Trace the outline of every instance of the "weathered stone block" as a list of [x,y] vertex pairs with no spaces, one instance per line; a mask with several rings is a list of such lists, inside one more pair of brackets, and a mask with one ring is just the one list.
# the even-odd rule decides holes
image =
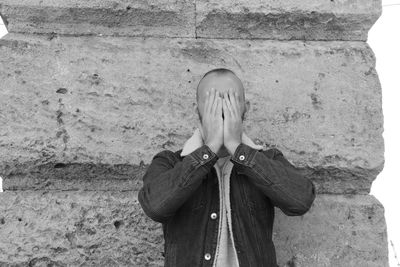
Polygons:
[[388,253],[387,232],[384,214],[384,207],[373,195],[318,195],[310,210],[303,216],[288,217],[277,208],[274,226],[274,241],[277,253],[278,263],[280,267],[308,267],[312,266],[325,267],[341,266],[352,267],[365,266],[388,267]]
[[[39,182],[35,188],[46,188],[45,183],[52,177],[66,177],[87,177],[118,180],[128,176],[150,163],[153,156],[163,149],[178,150],[192,133],[198,119],[194,109],[196,86],[203,73],[214,67],[229,67],[242,79],[246,92],[246,98],[251,104],[244,126],[247,133],[257,142],[278,147],[291,162],[316,182],[318,193],[368,193],[371,183],[384,166],[383,123],[380,85],[375,69],[374,54],[365,42],[331,42],[251,40],[207,40],[171,38],[54,37],[8,34],[0,43],[0,124],[6,126],[0,128],[0,175],[6,179],[24,179],[24,173],[37,178]],[[32,183],[6,182],[6,189],[29,189]],[[120,176],[104,169],[112,169],[114,165],[127,167]],[[95,174],[87,176],[82,169],[86,164]],[[69,164],[82,164],[75,173]],[[67,189],[74,185],[67,183]]]
[[[48,264],[55,266],[141,266],[163,266],[163,245],[162,225],[149,219],[143,212],[137,200],[137,192],[53,191],[26,191],[22,192],[3,192],[0,197],[0,265],[41,266]],[[387,241],[383,207],[373,196],[365,195],[340,196],[326,195],[318,195],[309,212],[302,216],[287,217],[277,208],[273,239],[276,246],[279,266],[349,266],[387,266]]]
[[48,1],[32,0],[0,0],[0,13],[9,32],[32,33],[53,33],[71,35],[96,35],[141,36],[186,37],[194,37],[195,31],[195,4],[193,0],[188,1],[184,0],[173,1],[169,0],[133,1],[115,0],[87,0],[83,1],[77,0],[62,1],[52,0]]
[[306,1],[294,0],[289,1],[209,0],[174,1],[168,0],[134,1],[127,2],[122,0],[90,0],[86,1],[72,0],[68,1],[12,0],[0,0],[0,12],[7,26],[9,32],[32,33],[53,33],[75,35],[99,34],[106,35],[133,36],[160,36],[173,37],[271,39],[288,40],[298,39],[313,40],[366,40],[368,31],[381,14],[381,0]]
[[67,266],[144,266],[150,262],[154,266],[162,266],[163,260],[161,253],[163,249],[163,242],[162,229],[144,214],[137,200],[137,192],[115,192],[49,191],[25,191],[23,192],[4,192],[0,194],[0,248],[2,252],[0,256],[0,265],[15,264],[22,266]]
[[304,40],[367,40],[368,31],[379,17],[381,13],[381,0],[368,0],[320,1],[316,0],[308,1],[293,0],[287,1],[283,0],[275,1],[224,0],[197,0],[196,5],[196,36],[211,38],[237,38],[250,39],[259,38],[285,40],[299,39]]

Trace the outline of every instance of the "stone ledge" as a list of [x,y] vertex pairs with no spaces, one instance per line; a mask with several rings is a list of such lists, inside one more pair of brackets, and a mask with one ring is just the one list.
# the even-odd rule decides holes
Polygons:
[[[144,265],[163,266],[163,244],[162,225],[149,219],[142,210],[137,198],[137,192],[27,191],[5,192],[0,194],[0,264],[5,265],[14,264],[38,266],[44,263],[57,265],[78,266],[83,263],[98,266]],[[371,195],[334,196],[330,195],[318,195],[308,213],[301,216],[287,217],[277,207],[273,238],[276,248],[279,266],[352,266],[375,266],[388,267],[386,230],[383,206]]]
[[26,0],[1,0],[0,5],[0,11],[7,27],[9,32],[30,33],[52,33],[74,35],[152,36],[178,37],[215,38],[292,40],[296,39],[317,40],[357,40],[366,41],[368,31],[381,14],[381,0],[309,1],[304,2],[299,0],[266,2],[260,1],[236,0],[200,0],[182,1],[156,0],[141,2],[128,3],[122,0],[54,1]]
[[368,44],[360,42],[333,42],[246,40],[210,40],[150,38],[67,37],[8,34],[0,43],[0,115],[0,124],[8,126],[0,128],[0,176],[5,177],[12,173],[19,173],[31,167],[60,163],[124,165],[137,166],[150,163],[153,156],[164,149],[175,151],[181,148],[196,126],[198,120],[194,108],[196,86],[203,73],[214,67],[228,67],[235,71],[242,80],[246,91],[246,98],[251,104],[244,126],[247,133],[256,142],[277,147],[297,167],[303,170],[321,185],[321,192],[344,193],[366,192],[384,164],[383,121],[381,102],[381,89],[375,69],[375,57]]
[[381,14],[381,0],[362,1],[358,0],[330,1],[302,1],[298,0],[282,1],[217,0],[201,0],[196,2],[196,36],[210,38],[272,39],[283,40],[355,40],[366,41],[369,30]]
[[135,166],[123,164],[112,165],[87,163],[73,163],[69,164],[59,163],[54,164],[49,163],[39,166],[30,166],[23,170],[16,172],[7,174],[3,179],[3,191],[28,190],[79,190],[96,191],[100,190],[109,191],[126,191],[139,190],[142,186],[142,178],[148,166],[144,165]]
[[16,1],[14,0],[2,0],[0,3],[0,12],[9,32],[30,33],[53,33],[69,35],[106,35],[129,36],[152,36],[175,37],[194,37],[195,29],[195,9],[193,0],[191,1],[182,0],[174,1],[155,0],[149,1],[128,1],[119,0],[115,1],[105,0],[89,0],[81,1],[77,0],[67,1],[51,1],[27,0]]
[[[4,175],[3,180],[3,191],[28,190],[82,190],[95,191],[99,190],[108,191],[115,191],[138,190],[142,187],[142,179],[145,172],[149,166],[148,164],[134,165],[118,164],[114,165],[106,164],[82,163],[48,163],[38,166],[27,166],[23,168],[14,169]],[[317,193],[322,194],[369,194],[371,181],[366,178],[364,173],[354,175],[351,171],[339,170],[335,168],[318,170],[314,169],[303,169],[298,169],[315,184]]]

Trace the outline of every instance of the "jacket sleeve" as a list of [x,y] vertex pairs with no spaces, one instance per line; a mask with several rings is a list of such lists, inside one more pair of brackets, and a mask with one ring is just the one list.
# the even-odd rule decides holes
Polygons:
[[162,151],[154,156],[151,163],[143,176],[143,186],[138,193],[138,200],[145,214],[155,221],[159,222],[163,222],[169,219],[176,211],[192,194],[201,184],[202,180],[206,178],[206,175],[217,161],[219,157],[205,144],[183,158],[183,160],[176,163],[174,152],[167,150]]
[[231,160],[237,167],[238,173],[242,173],[270,199],[274,206],[279,207],[287,216],[295,216],[302,215],[309,210],[315,198],[315,186],[313,182],[302,174],[285,158],[280,150],[273,148],[274,156],[271,158],[262,151],[257,150],[241,142],[235,151]]

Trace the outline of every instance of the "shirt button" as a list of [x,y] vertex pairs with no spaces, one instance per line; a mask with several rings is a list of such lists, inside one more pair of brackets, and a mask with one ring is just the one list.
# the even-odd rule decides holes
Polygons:
[[204,257],[206,260],[210,260],[211,258],[211,257],[210,253],[206,253],[204,256]]
[[240,155],[239,158],[240,160],[244,160],[245,158],[245,156],[244,155]]
[[217,214],[216,213],[212,213],[211,216],[212,219],[216,219],[217,218]]
[[204,154],[203,157],[203,159],[208,159],[209,157],[209,155],[208,154]]

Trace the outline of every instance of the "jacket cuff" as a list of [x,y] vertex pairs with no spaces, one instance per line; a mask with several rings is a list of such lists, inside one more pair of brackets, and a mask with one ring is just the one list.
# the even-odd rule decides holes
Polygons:
[[209,165],[213,166],[217,161],[219,157],[205,144],[198,148],[188,155],[192,160],[195,166],[197,167],[205,165]]
[[250,146],[243,143],[240,143],[236,149],[233,156],[230,160],[232,163],[237,164],[242,166],[253,167],[255,163],[255,156],[258,151],[257,149],[250,147]]

